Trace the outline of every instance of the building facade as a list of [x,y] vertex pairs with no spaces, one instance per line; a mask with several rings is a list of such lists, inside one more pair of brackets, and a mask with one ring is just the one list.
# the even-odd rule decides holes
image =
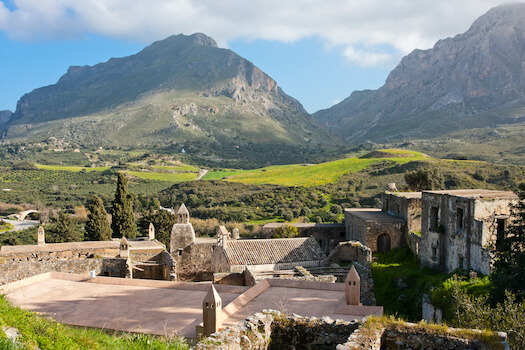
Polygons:
[[488,246],[496,241],[497,237],[504,234],[510,213],[510,204],[515,203],[518,198],[513,192],[484,190],[470,190],[424,191],[422,195],[421,220],[421,235],[420,256],[422,265],[447,272],[453,271],[457,269],[471,269],[489,275],[491,268],[491,258]]

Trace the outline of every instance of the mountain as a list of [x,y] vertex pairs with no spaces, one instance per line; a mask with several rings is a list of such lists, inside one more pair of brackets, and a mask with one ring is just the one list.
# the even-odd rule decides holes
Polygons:
[[12,116],[12,112],[8,110],[2,110],[4,111],[0,111],[0,127],[4,124],[8,122],[9,118]]
[[5,138],[15,140],[41,140],[52,137],[69,139],[82,145],[95,146],[129,146],[134,147],[179,145],[179,149],[193,145],[196,152],[205,152],[214,157],[214,150],[236,148],[237,156],[242,157],[243,146],[264,145],[268,147],[294,146],[305,148],[334,143],[338,140],[318,126],[298,101],[285,94],[275,81],[247,60],[230,50],[219,48],[213,39],[203,34],[181,35],[156,42],[134,55],[122,58],[114,58],[94,66],[72,67],[53,85],[36,89],[21,98],[7,128],[4,132]]
[[525,4],[512,4],[493,8],[474,22],[468,31],[455,37],[438,41],[433,48],[426,50],[415,50],[403,59],[389,75],[384,85],[380,89],[353,92],[347,99],[328,109],[316,112],[313,116],[315,120],[341,136],[351,145],[369,140],[375,142],[431,138],[462,130],[476,128],[484,131],[506,125],[525,125]]

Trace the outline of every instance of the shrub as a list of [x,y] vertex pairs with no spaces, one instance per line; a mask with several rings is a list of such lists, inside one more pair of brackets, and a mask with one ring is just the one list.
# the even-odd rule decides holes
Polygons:
[[297,227],[287,224],[289,225],[284,225],[277,228],[276,229],[276,234],[272,237],[275,238],[291,238],[296,237],[299,235]]

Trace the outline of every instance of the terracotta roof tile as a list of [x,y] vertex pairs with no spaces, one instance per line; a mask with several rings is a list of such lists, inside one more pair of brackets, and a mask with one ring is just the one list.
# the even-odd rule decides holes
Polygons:
[[254,240],[242,240],[228,241],[227,246],[224,250],[225,254],[230,265],[257,265],[296,262],[322,260],[327,258],[313,237],[307,238],[260,239]]

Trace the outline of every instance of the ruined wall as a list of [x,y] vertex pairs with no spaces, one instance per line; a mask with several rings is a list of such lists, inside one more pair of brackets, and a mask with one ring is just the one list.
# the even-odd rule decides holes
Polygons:
[[177,266],[177,275],[183,280],[212,280],[213,273],[212,270],[212,255],[216,245],[215,243],[195,243],[190,245],[181,251],[180,250],[180,255],[176,252],[171,254],[176,259]]
[[406,244],[405,236],[406,232],[406,227],[404,223],[400,222],[370,222],[367,228],[367,237],[365,245],[374,251],[378,251],[377,241],[379,236],[386,233],[390,236],[391,242],[391,248],[407,245]]
[[82,274],[87,275],[93,270],[99,275],[117,277],[126,277],[127,268],[126,259],[111,258],[91,259],[83,259],[79,260],[72,259],[66,260],[52,259],[39,261],[37,260],[21,262],[3,262],[0,256],[0,285],[20,280],[47,272],[56,271],[60,272]]
[[[421,232],[421,198],[417,198],[405,196],[402,192],[384,192],[382,195],[382,210],[390,214],[401,218],[406,221],[408,232]],[[413,196],[413,193],[408,194]]]
[[245,274],[243,273],[214,273],[213,276],[213,283],[216,284],[236,285],[241,286],[245,286]]
[[[431,328],[427,326],[418,324],[397,322],[392,324],[381,327],[377,326],[369,328],[363,325],[351,335],[346,343],[337,346],[337,350],[356,350],[360,349],[379,350],[432,349],[450,349],[467,350],[476,349],[480,350],[499,349],[508,349],[507,338],[505,333],[499,333],[496,340],[489,343],[480,340],[482,332],[477,330],[470,330],[439,327]],[[464,337],[470,332],[470,337]]]
[[477,199],[444,194],[430,193],[424,192],[422,204],[422,235],[420,247],[420,256],[423,266],[427,266],[448,272],[452,272],[456,269],[472,269],[487,275],[490,274],[491,257],[485,247],[491,240],[495,239],[497,218],[502,216],[506,216],[510,214],[509,204],[513,201],[509,199]]
[[168,252],[163,249],[158,250],[140,251],[130,250],[130,260],[133,267],[133,278],[142,279],[149,279],[162,280],[175,281],[177,280],[176,261]]
[[195,350],[213,349],[226,350],[255,349],[283,350],[302,349],[333,349],[339,344],[345,341],[348,337],[358,326],[358,322],[348,322],[340,320],[333,320],[328,317],[324,317],[319,319],[314,317],[310,318],[295,315],[291,316],[284,315],[277,311],[269,310],[253,315],[244,321],[240,322],[238,327],[230,327],[214,334],[202,340],[195,346]]
[[407,244],[411,250],[414,255],[418,258],[420,258],[419,253],[419,248],[421,244],[421,235],[413,232],[409,232],[408,235],[407,240]]
[[340,242],[328,257],[327,260],[328,264],[335,263],[339,264],[343,263],[352,262],[357,262],[362,265],[368,268],[371,268],[372,260],[372,253],[371,249],[367,247],[358,241]]
[[406,245],[406,224],[400,220],[379,221],[367,220],[361,218],[356,215],[352,215],[350,211],[345,211],[345,222],[348,241],[358,241],[368,247],[374,252],[378,250],[377,243],[378,237],[383,234],[389,235],[391,248]]

